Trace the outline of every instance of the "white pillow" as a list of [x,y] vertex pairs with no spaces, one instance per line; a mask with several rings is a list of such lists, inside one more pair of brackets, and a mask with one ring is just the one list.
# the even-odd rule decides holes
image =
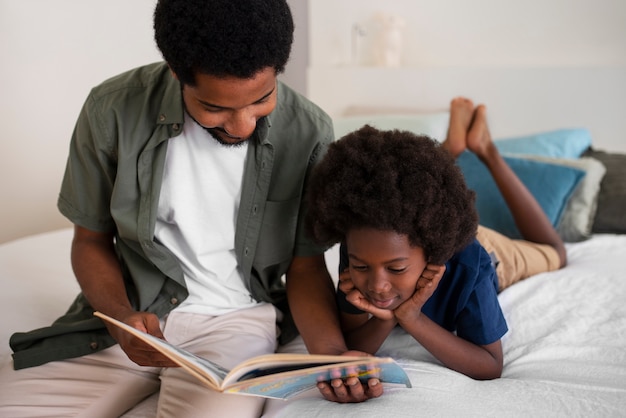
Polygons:
[[397,129],[410,131],[416,134],[428,136],[442,143],[446,139],[449,120],[449,112],[418,113],[412,114],[407,112],[403,114],[379,114],[361,115],[341,116],[333,119],[335,135],[337,139],[368,124],[378,129],[385,130]]

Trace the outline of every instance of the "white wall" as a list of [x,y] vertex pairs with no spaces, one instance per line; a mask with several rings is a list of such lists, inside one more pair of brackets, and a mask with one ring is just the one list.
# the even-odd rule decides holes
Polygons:
[[[601,96],[607,99],[600,107],[608,125],[626,115],[626,2],[622,0],[527,0],[519,2],[491,0],[289,0],[296,22],[296,42],[293,55],[284,78],[298,90],[306,93],[332,114],[338,113],[348,104],[426,104],[431,107],[442,107],[453,94],[468,94],[478,99],[508,97],[510,107],[494,110],[496,114],[522,114],[533,120],[535,115],[525,112],[532,97],[530,89],[515,108],[515,99],[496,87],[517,82],[501,75],[499,85],[487,84],[483,67],[531,67],[540,72],[536,79],[550,78],[571,84],[599,73],[597,85],[581,86],[580,108],[572,115],[584,126],[588,108]],[[0,0],[0,121],[3,127],[0,160],[0,241],[69,225],[56,210],[56,199],[64,168],[70,135],[80,108],[91,87],[108,77],[135,66],[161,59],[153,41],[152,16],[155,0]],[[368,18],[378,10],[398,14],[406,20],[406,59],[402,69],[358,68],[351,66],[351,32],[353,24]],[[557,68],[575,69],[578,73],[562,81]],[[559,97],[540,104],[549,110],[559,105]],[[422,77],[420,89],[411,90],[411,82],[417,76]],[[445,82],[451,78],[458,78],[465,91]],[[475,82],[469,68],[481,75],[481,82]],[[576,103],[576,91],[571,91],[567,101]],[[559,123],[569,123],[568,114]],[[600,73],[590,72],[594,68],[601,68]]]
[[406,51],[404,64],[409,67],[471,67],[475,68],[514,67],[626,66],[626,2],[622,0],[471,0],[315,0],[309,2],[310,26],[310,63],[312,67],[333,67],[351,65],[353,25],[366,23],[377,11],[404,19],[405,47]]
[[289,61],[284,73],[280,75],[280,79],[300,93],[306,96],[307,81],[306,81],[309,56],[309,51],[308,0],[287,0],[291,10],[295,26],[294,33],[294,40]]
[[16,237],[70,225],[56,210],[56,201],[67,155],[69,141],[77,115],[91,87],[106,78],[137,65],[161,59],[152,39],[152,12],[155,0],[0,0],[0,54],[3,63],[0,67],[0,112],[2,131],[2,153],[0,157],[0,184],[3,203],[0,207],[0,242]]
[[[626,117],[626,0],[530,0],[518,1],[486,0],[316,0],[309,3],[310,66],[308,72],[307,95],[333,116],[338,116],[350,106],[398,107],[428,110],[447,108],[451,97],[465,95],[489,107],[492,132],[498,138],[563,128],[584,127],[591,131],[594,145],[604,149],[626,152]],[[363,52],[372,41],[374,30],[366,24],[378,11],[404,20],[404,53],[399,68],[374,67]],[[365,31],[363,36],[355,36],[355,24]]]

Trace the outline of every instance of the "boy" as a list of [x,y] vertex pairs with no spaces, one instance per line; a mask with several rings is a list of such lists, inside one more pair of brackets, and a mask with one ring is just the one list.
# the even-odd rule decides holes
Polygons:
[[[449,134],[442,146],[428,138],[401,131],[380,131],[368,126],[348,135],[331,145],[324,159],[313,172],[309,194],[310,207],[307,218],[310,231],[316,240],[327,244],[342,242],[338,299],[341,312],[343,331],[350,349],[375,353],[395,326],[400,326],[447,367],[476,379],[492,379],[501,376],[503,359],[500,339],[508,330],[497,299],[497,291],[525,277],[562,267],[566,261],[563,243],[537,203],[500,156],[488,132],[485,106],[474,107],[470,99],[458,98],[452,101]],[[488,167],[512,212],[526,241],[514,241],[478,225],[473,192],[468,189],[453,159],[466,149],[474,152]],[[359,385],[352,378],[342,382],[320,383],[319,388],[327,399],[340,402]]]

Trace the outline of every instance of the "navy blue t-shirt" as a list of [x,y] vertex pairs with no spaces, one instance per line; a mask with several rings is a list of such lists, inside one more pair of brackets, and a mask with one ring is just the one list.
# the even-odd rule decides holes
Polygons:
[[[446,264],[446,270],[437,288],[422,309],[422,313],[444,328],[452,332],[456,332],[459,337],[478,345],[487,345],[500,339],[509,330],[497,298],[498,290],[498,280],[491,258],[478,241],[475,241],[453,256]],[[338,289],[337,297],[340,310],[349,313],[363,313],[344,298],[345,294]],[[340,250],[339,272],[343,271],[349,265],[346,247],[342,244]]]

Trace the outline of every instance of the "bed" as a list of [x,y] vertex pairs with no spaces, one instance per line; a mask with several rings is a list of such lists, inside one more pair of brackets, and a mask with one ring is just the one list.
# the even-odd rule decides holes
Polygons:
[[[510,330],[503,340],[505,366],[501,380],[475,381],[443,367],[402,332],[397,332],[384,344],[379,354],[393,356],[405,367],[412,382],[412,389],[396,388],[388,390],[383,397],[363,404],[338,405],[321,400],[316,393],[308,393],[301,399],[273,406],[273,412],[266,416],[287,417],[342,417],[487,416],[616,417],[626,415],[626,278],[622,265],[626,255],[626,235],[596,234],[582,242],[567,244],[569,265],[562,270],[534,276],[507,289],[499,296]],[[70,229],[64,229],[22,239],[0,246],[0,275],[10,286],[2,293],[0,305],[3,320],[0,332],[0,355],[4,361],[10,354],[7,340],[11,332],[44,326],[66,309],[77,289],[69,263]],[[151,397],[128,413],[124,417],[153,417],[157,398]]]
[[[445,368],[403,332],[396,330],[377,354],[393,357],[405,367],[412,382],[412,388],[389,388],[383,397],[360,404],[341,405],[323,401],[315,389],[290,402],[273,402],[268,408],[266,417],[317,417],[512,416],[612,417],[626,415],[626,276],[622,264],[626,257],[625,177],[626,155],[595,150],[584,130],[558,130],[498,142],[518,173],[538,180],[529,185],[557,222],[560,233],[568,237],[567,248],[569,263],[564,269],[531,277],[505,290],[499,297],[510,331],[503,337],[504,367],[502,378],[490,381],[476,381]],[[6,288],[0,297],[0,357],[4,362],[10,355],[8,340],[11,333],[47,325],[67,308],[78,290],[71,270],[69,254],[72,231],[68,228],[26,237],[0,245],[0,275]],[[446,113],[430,113],[425,116],[399,112],[373,115],[353,110],[335,121],[338,135],[363,123],[372,123],[382,128],[399,127],[435,136],[441,135],[447,121]],[[125,414],[125,418],[154,417],[157,397],[153,396]],[[327,262],[333,275],[338,251],[334,248],[327,253]],[[496,228],[505,228],[511,221],[506,219],[491,219]],[[551,188],[556,178],[567,178],[568,186]],[[555,174],[553,166],[558,166],[563,173]],[[468,160],[464,171],[474,163]],[[495,204],[491,196],[487,206]]]
[[529,417],[616,417],[626,415],[626,283],[620,260],[626,256],[626,235],[598,234],[586,241],[567,245],[570,264],[560,271],[536,275],[505,290],[499,298],[510,329],[503,339],[504,367],[502,378],[489,381],[475,381],[440,365],[429,353],[419,347],[409,335],[397,330],[385,343],[378,354],[396,358],[405,367],[412,382],[412,389],[394,388],[387,391],[383,397],[360,404],[339,405],[321,401],[316,394],[285,404],[273,417],[413,417],[417,416],[482,417],[510,416]]

